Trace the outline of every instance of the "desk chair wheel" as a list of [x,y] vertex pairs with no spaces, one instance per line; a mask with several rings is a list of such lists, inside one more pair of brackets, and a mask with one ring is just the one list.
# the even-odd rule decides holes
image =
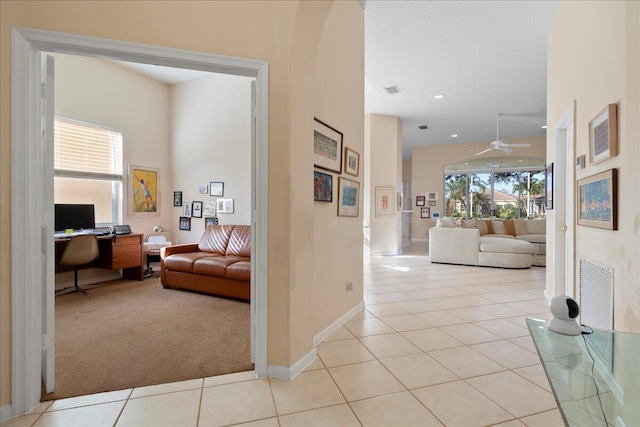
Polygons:
[[78,286],[78,271],[79,267],[92,261],[99,256],[98,242],[96,235],[78,235],[71,239],[65,248],[61,258],[58,262],[59,264],[73,266],[74,270],[74,286],[63,289],[55,292],[55,296],[76,292],[81,292],[88,296],[87,290],[102,287],[99,285],[90,285],[82,287]]

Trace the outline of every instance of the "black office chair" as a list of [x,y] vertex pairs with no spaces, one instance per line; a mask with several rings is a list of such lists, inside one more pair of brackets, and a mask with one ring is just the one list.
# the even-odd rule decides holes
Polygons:
[[74,286],[63,289],[55,292],[55,296],[63,295],[74,292],[81,292],[88,296],[87,290],[101,287],[98,285],[89,285],[82,288],[78,285],[78,271],[79,267],[92,261],[98,257],[99,253],[97,237],[91,234],[79,235],[71,238],[66,247],[58,263],[62,265],[74,266]]

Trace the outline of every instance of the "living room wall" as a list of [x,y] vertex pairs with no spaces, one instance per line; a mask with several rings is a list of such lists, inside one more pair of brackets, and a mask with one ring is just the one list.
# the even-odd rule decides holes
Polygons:
[[[82,2],[48,1],[12,2],[0,2],[0,100],[0,293],[0,409],[11,403],[11,235],[11,74],[11,28],[15,26],[48,30],[261,60],[269,62],[269,175],[268,356],[268,365],[289,367],[313,348],[313,282],[308,278],[313,266],[313,197],[311,181],[313,120],[317,98],[335,99],[335,92],[314,93],[315,79],[319,77],[315,64],[319,42],[327,16],[335,2],[277,1],[210,2]],[[363,22],[364,12],[360,1],[338,2],[348,18],[335,27],[335,37],[346,39],[353,35],[353,22]],[[358,60],[363,54],[364,46],[359,44],[351,60],[335,65],[350,76],[362,72],[362,63]],[[339,258],[354,265],[362,262],[362,247],[357,252],[348,246],[338,246]],[[360,78],[347,86],[359,91],[363,84]],[[354,222],[348,226],[361,230],[361,225]],[[319,309],[331,311],[330,305]],[[350,119],[347,127],[355,126]]]
[[[640,3],[631,1],[617,2],[595,1],[591,2],[560,2],[555,20],[550,30],[548,40],[548,100],[547,121],[550,130],[575,99],[575,155],[586,155],[587,163],[584,169],[575,171],[577,180],[614,168],[618,170],[618,231],[572,225],[575,229],[576,271],[578,257],[582,256],[613,269],[613,281],[614,329],[640,334],[640,200],[640,169],[640,125],[638,119],[640,113]],[[589,122],[609,103],[618,103],[618,133],[619,155],[597,164],[589,164]],[[547,263],[547,292],[554,296],[554,263]],[[547,149],[549,162],[555,160],[555,133],[548,132]],[[559,230],[559,220],[550,211],[549,220],[552,229]],[[547,256],[553,259],[553,244],[548,244]]]
[[[416,196],[435,191],[438,195],[436,206],[431,208],[431,213],[438,212],[442,215],[444,214],[444,166],[451,163],[476,158],[475,154],[488,146],[491,141],[473,142],[455,144],[445,144],[414,148],[412,152],[412,174],[413,196],[412,205],[408,208],[414,210],[412,221],[412,240],[424,240],[428,238],[428,229],[437,224],[431,219],[423,219],[415,205]],[[530,143],[532,146],[515,149],[513,153],[493,152],[482,155],[483,158],[498,157],[531,157],[545,159],[546,153],[545,136],[532,137],[504,140],[508,143]]]
[[[246,77],[216,74],[171,86],[170,120],[171,136],[170,152],[171,176],[171,191],[182,191],[183,202],[201,201],[214,202],[219,198],[199,193],[199,185],[209,185],[211,181],[224,183],[224,198],[234,198],[234,214],[218,214],[219,224],[251,224],[251,79]],[[199,242],[204,230],[204,218],[191,218],[191,231],[179,231],[178,226],[179,218],[182,214],[182,207],[173,207],[168,196],[166,207],[171,213],[165,227],[170,229],[179,243]]]

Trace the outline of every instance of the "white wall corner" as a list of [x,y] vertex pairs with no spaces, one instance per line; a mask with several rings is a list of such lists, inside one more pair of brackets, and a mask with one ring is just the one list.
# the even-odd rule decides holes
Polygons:
[[544,296],[547,300],[548,301],[550,302],[553,297],[548,291],[546,288],[544,291]]
[[297,361],[291,367],[286,367],[274,365],[269,365],[267,368],[267,376],[288,380],[292,380],[312,363],[314,362],[317,357],[317,353],[314,347],[313,349]]
[[3,423],[12,417],[11,409],[11,404],[8,404],[1,407],[0,408],[0,423]]
[[364,301],[360,301],[356,306],[351,309],[315,336],[314,335],[313,344],[314,348],[316,347],[332,334],[345,324],[346,322],[350,320],[365,307]]

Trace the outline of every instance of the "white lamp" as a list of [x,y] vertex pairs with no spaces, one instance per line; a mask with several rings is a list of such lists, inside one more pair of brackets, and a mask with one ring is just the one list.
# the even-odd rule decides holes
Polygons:
[[550,305],[550,310],[553,316],[553,317],[547,324],[548,329],[561,334],[574,336],[582,334],[582,329],[576,319],[580,312],[578,303],[570,297],[563,295],[552,298]]
[[169,230],[160,225],[155,225],[154,227],[153,225],[152,231],[158,233],[169,233],[170,235],[170,239],[172,239],[172,232]]

